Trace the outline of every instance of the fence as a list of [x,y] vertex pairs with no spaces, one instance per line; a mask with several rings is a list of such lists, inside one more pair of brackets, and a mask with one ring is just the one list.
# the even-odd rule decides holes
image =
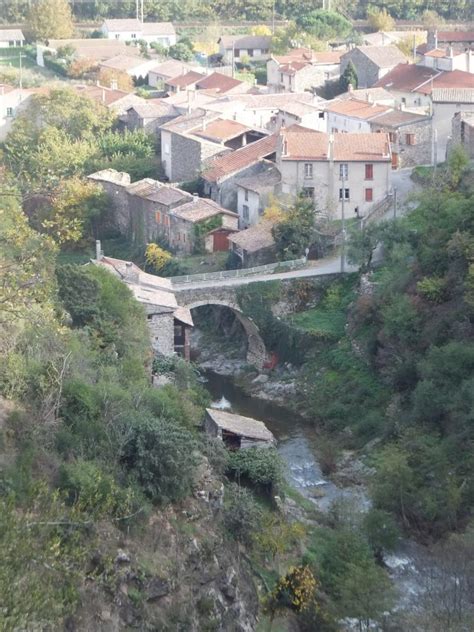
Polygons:
[[296,260],[277,262],[255,267],[205,273],[177,276],[168,278],[174,285],[205,281],[215,281],[225,279],[240,278],[253,275],[277,272],[282,272],[300,267],[306,263],[306,258],[301,258]]

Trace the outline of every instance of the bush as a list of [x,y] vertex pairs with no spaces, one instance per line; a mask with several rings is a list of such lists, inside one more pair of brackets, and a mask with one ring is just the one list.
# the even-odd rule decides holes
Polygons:
[[149,498],[158,503],[165,503],[179,500],[185,497],[191,490],[193,475],[197,459],[194,455],[197,445],[193,435],[187,430],[168,420],[155,418],[146,414],[134,419],[128,420],[122,429],[127,438],[121,454],[121,459],[126,468],[135,476]]
[[265,448],[253,447],[251,448],[239,450],[231,453],[229,458],[228,473],[238,479],[242,477],[254,485],[267,487],[271,489],[281,483],[283,470],[281,458],[275,448]]
[[259,531],[262,516],[259,508],[251,492],[232,482],[226,489],[224,515],[224,526],[232,537],[238,542],[248,545],[252,544],[255,533]]

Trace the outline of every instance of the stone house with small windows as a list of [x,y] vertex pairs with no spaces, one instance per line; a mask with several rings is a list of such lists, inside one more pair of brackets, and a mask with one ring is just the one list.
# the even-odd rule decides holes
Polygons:
[[358,80],[358,88],[363,88],[372,87],[394,68],[399,64],[408,62],[407,58],[400,50],[397,46],[393,45],[387,46],[356,46],[350,50],[341,57],[340,73],[342,75],[351,61],[355,68]]
[[235,183],[237,187],[237,209],[239,217],[239,228],[244,229],[256,224],[260,221],[265,209],[269,204],[271,196],[277,193],[281,182],[281,175],[278,169],[272,162],[263,160],[262,163],[262,171],[256,174],[240,178]]
[[455,114],[452,121],[451,146],[461,145],[465,150],[470,159],[474,159],[474,104],[471,112],[459,112]]
[[130,106],[127,110],[124,119],[125,125],[130,131],[141,130],[154,135],[158,138],[160,137],[160,127],[179,116],[179,114],[174,107],[161,100],[156,99]]
[[328,82],[337,80],[340,75],[340,62],[343,51],[324,51],[318,52],[305,48],[291,49],[286,55],[274,55],[267,61],[267,85],[270,91],[277,92],[299,92],[306,91],[313,92],[322,87]]
[[262,265],[275,261],[276,253],[276,249],[275,242],[272,231],[274,224],[271,220],[263,219],[260,222],[236,233],[229,236],[230,250],[241,262],[242,267],[250,267]]
[[226,447],[231,450],[244,449],[252,447],[270,447],[276,445],[276,441],[273,435],[261,421],[254,419],[216,409],[207,408],[204,423],[204,429],[206,433],[213,438],[221,440]]
[[313,200],[316,212],[324,213],[336,219],[341,218],[343,208],[346,217],[364,217],[374,205],[383,202],[391,192],[391,153],[388,135],[384,133],[363,133],[327,134],[297,126],[293,126],[281,132],[277,151],[276,164],[281,174],[281,192],[293,197],[302,192]]

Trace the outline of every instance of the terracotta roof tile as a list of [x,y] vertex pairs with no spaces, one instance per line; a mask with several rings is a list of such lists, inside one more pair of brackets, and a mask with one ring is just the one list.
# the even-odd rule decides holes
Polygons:
[[273,237],[272,230],[274,223],[268,220],[262,219],[259,223],[237,233],[228,236],[228,240],[243,250],[250,253],[265,248],[269,248],[274,246],[275,242]]
[[233,217],[238,218],[237,214],[225,209],[212,200],[205,198],[200,198],[196,197],[191,201],[183,204],[173,210],[172,213],[175,216],[193,223],[199,222],[218,215],[225,214]]
[[240,86],[244,89],[245,83],[221,73],[215,72],[200,80],[196,85],[197,89],[213,90],[219,93],[224,93]]
[[433,78],[440,74],[440,72],[429,68],[413,64],[400,63],[376,83],[374,87],[382,87],[388,90],[395,90],[409,92],[416,91],[421,86],[426,84]]
[[179,75],[173,78],[166,81],[166,84],[173,87],[177,87],[181,88],[189,86],[194,84],[205,77],[205,75],[201,73],[194,71],[189,71],[184,74]]
[[447,42],[445,43],[454,42],[474,42],[474,31],[437,31],[438,42]]
[[167,78],[171,79],[177,76],[186,72],[195,69],[191,64],[181,61],[173,59],[168,59],[152,68],[150,72],[155,73]]
[[192,196],[188,193],[177,188],[170,186],[149,178],[146,178],[131,184],[127,188],[127,192],[131,194],[148,200],[166,205],[170,205],[187,199],[191,199]]
[[145,59],[138,57],[126,55],[118,55],[100,63],[102,67],[109,68],[122,71],[126,71],[131,70],[140,66],[148,62]]
[[404,110],[391,110],[375,117],[371,122],[372,123],[392,127],[396,127],[425,121],[431,118],[427,115],[419,114]]
[[197,136],[214,141],[220,142],[224,142],[242,134],[252,129],[236,121],[218,118],[206,125],[205,129],[200,128],[196,131],[191,130],[191,133]]
[[390,107],[378,105],[365,101],[356,99],[338,100],[327,103],[329,104],[324,107],[328,111],[336,114],[340,114],[363,120],[368,120],[384,112],[390,111]]
[[254,164],[276,152],[277,144],[277,135],[274,134],[249,144],[244,147],[237,150],[216,158],[210,162],[208,167],[203,174],[203,178],[209,181],[218,181],[242,170]]

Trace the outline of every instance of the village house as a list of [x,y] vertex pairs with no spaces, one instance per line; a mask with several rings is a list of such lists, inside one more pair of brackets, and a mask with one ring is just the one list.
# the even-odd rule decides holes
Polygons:
[[308,91],[313,92],[322,87],[328,82],[337,80],[340,75],[340,62],[343,51],[325,51],[317,52],[304,48],[290,50],[286,55],[272,55],[267,64],[267,85],[270,90],[277,92],[297,92]]
[[22,47],[25,43],[25,37],[20,29],[0,29],[0,48]]
[[218,72],[214,72],[201,79],[194,85],[197,90],[204,90],[209,94],[220,95],[241,94],[248,92],[253,88],[250,84]]
[[349,84],[348,91],[337,96],[337,100],[357,99],[380,105],[385,105],[391,107],[396,107],[396,97],[384,88],[376,87],[369,88],[355,89]]
[[262,169],[259,173],[241,178],[236,181],[237,191],[237,210],[239,217],[239,229],[245,229],[256,224],[260,221],[265,209],[268,205],[271,197],[275,194],[281,182],[281,174],[275,165],[269,161],[262,161]]
[[83,96],[103,105],[120,117],[125,116],[127,111],[130,107],[136,106],[145,105],[148,101],[135,94],[114,88],[107,87],[100,85],[78,85],[74,84],[72,87],[79,95]]
[[474,51],[470,49],[463,51],[456,51],[451,45],[447,48],[437,48],[423,53],[422,57],[418,64],[427,67],[440,71],[451,71],[458,70],[470,73],[474,73]]
[[179,112],[171,105],[159,99],[148,99],[143,102],[127,108],[124,119],[126,127],[131,131],[140,130],[153,134],[159,139],[161,126],[179,116]]
[[277,134],[272,134],[237,150],[215,158],[209,161],[201,176],[203,182],[204,194],[218,203],[225,208],[233,211],[237,211],[237,192],[236,181],[245,176],[255,175],[265,170],[267,165],[261,162],[265,159],[274,161],[276,156]]
[[196,178],[205,167],[208,160],[217,154],[234,150],[260,139],[265,134],[257,130],[254,130],[236,121],[224,119],[217,114],[205,112],[204,110],[195,110],[189,114],[183,115],[161,127],[161,150],[162,164],[167,178],[172,182],[190,181]]
[[271,36],[263,36],[244,35],[240,36],[222,36],[218,41],[219,49],[219,53],[225,63],[231,64],[239,61],[245,63],[249,61],[264,61],[268,59],[270,52],[271,40]]
[[455,114],[452,120],[451,147],[455,147],[457,145],[461,145],[464,149],[471,160],[474,159],[474,104],[471,112],[459,112]]
[[205,74],[191,70],[183,74],[181,74],[173,78],[166,80],[164,84],[164,90],[171,94],[182,91],[192,90],[196,89],[196,85],[200,80],[205,78]]
[[266,219],[262,219],[259,223],[229,236],[230,250],[240,262],[242,267],[247,268],[267,264],[275,261],[276,253],[276,248],[272,230],[274,223]]
[[384,133],[366,133],[326,134],[295,125],[282,131],[279,140],[276,163],[281,173],[282,183],[282,193],[294,197],[301,192],[314,201],[316,212],[321,212],[337,219],[341,218],[343,203],[346,217],[364,217],[373,206],[386,200],[391,191],[391,158],[389,136]]
[[327,127],[327,115],[323,103],[315,104],[294,101],[280,107],[276,119],[276,124],[275,129],[286,127],[296,124],[321,131],[326,131]]
[[171,283],[168,279],[146,273],[132,262],[104,256],[101,250],[100,242],[96,243],[96,258],[91,262],[104,268],[128,285],[136,300],[145,308],[152,347],[154,354],[168,357],[178,355],[189,361],[190,357],[190,331],[193,326],[193,320],[189,309],[178,306]]
[[420,41],[426,42],[427,36],[427,30],[404,30],[402,31],[380,31],[369,33],[362,33],[363,43],[364,45],[373,46],[383,46],[396,45],[404,42],[412,44],[415,46],[420,44]]
[[397,46],[389,45],[391,46],[358,46],[345,53],[341,58],[341,62],[340,73],[343,74],[351,61],[356,71],[358,82],[358,88],[372,87],[389,72],[400,63],[406,63],[407,59]]
[[85,39],[49,39],[46,44],[36,43],[36,62],[40,67],[44,67],[44,53],[50,53],[56,57],[61,49],[67,48],[73,50],[75,59],[89,60],[92,63],[98,63],[119,55],[124,55],[140,57],[140,48],[133,46],[127,46],[125,41],[90,38]]
[[327,127],[326,131],[333,133],[347,133],[370,132],[370,121],[374,118],[383,113],[390,111],[389,107],[353,98],[349,99],[343,100],[336,99],[323,105],[327,115]]
[[232,450],[243,449],[253,447],[268,447],[275,446],[276,442],[274,436],[267,428],[264,423],[255,419],[211,408],[207,408],[204,423],[204,429],[207,434],[213,438],[220,439],[228,449]]
[[161,63],[155,64],[149,71],[149,85],[158,89],[163,90],[166,82],[178,76],[183,75],[189,71],[196,70],[196,67],[186,62],[173,59],[169,59]]
[[145,59],[143,57],[139,57],[127,55],[118,55],[99,63],[101,68],[127,74],[136,80],[147,78],[149,72],[156,64],[155,60]]
[[[173,250],[186,254],[192,253],[197,245],[196,238],[201,234],[205,242],[201,245],[209,251],[228,249],[227,235],[238,229],[238,216],[221,207],[212,201],[194,196],[180,189],[149,178],[131,184],[129,174],[117,172],[111,168],[87,176],[90,180],[98,184],[108,194],[112,215],[112,221],[117,230],[137,244],[143,245],[157,240],[166,242]],[[217,231],[209,238],[208,233],[213,230]],[[198,225],[202,227],[199,231],[194,227]]]
[[106,19],[102,25],[101,30],[105,38],[115,40],[132,41],[145,40],[148,44],[157,43],[165,47],[173,46],[176,42],[176,33],[173,24],[169,22],[152,23],[142,22],[137,19]]
[[474,31],[465,31],[461,30],[451,31],[440,31],[436,29],[429,29],[427,39],[426,50],[431,50],[439,48],[445,48],[450,46],[455,48],[458,50],[465,50],[468,48],[474,48]]

